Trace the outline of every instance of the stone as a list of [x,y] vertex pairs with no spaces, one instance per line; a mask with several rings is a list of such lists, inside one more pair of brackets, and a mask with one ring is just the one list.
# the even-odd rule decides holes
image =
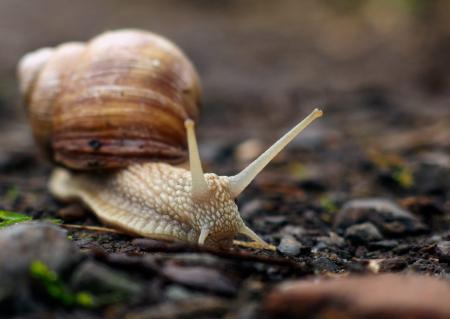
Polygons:
[[402,236],[412,234],[418,234],[427,231],[427,227],[408,211],[402,208],[392,201],[387,199],[373,198],[358,199],[347,202],[339,212],[335,218],[334,223],[334,228],[343,232],[350,226],[366,222],[370,222],[378,228],[384,235],[391,236]]
[[87,210],[79,204],[78,203],[74,203],[67,206],[58,210],[57,215],[65,221],[67,221],[71,222],[85,218],[87,215]]
[[162,274],[168,279],[173,282],[188,287],[205,291],[209,291],[225,295],[233,295],[237,293],[237,286],[230,278],[218,270],[214,268],[199,266],[189,266],[185,267],[177,265],[178,264],[167,262],[162,269]]
[[446,262],[449,263],[450,261],[450,241],[441,241],[437,243],[436,247],[436,251],[439,257],[440,261]]
[[325,318],[389,318],[387,319],[430,318],[439,319],[450,318],[450,284],[446,281],[431,277],[412,275],[383,274],[383,275],[341,277],[333,280],[316,280],[318,279],[284,282],[267,295],[264,301],[264,310],[269,318],[299,318],[304,317]]
[[293,236],[297,238],[301,238],[305,233],[305,229],[303,227],[299,226],[289,225],[285,225],[279,232],[279,234],[283,236],[285,235],[289,235]]
[[6,298],[15,296],[28,294],[30,265],[36,261],[40,261],[45,264],[48,268],[59,274],[63,273],[72,267],[81,260],[82,255],[72,242],[68,240],[66,231],[52,224],[37,222],[25,222],[8,227],[0,230],[0,250],[1,254],[0,263],[0,302]]
[[356,244],[362,244],[374,241],[379,241],[384,237],[380,233],[378,229],[371,223],[367,222],[364,223],[353,225],[346,229],[345,234],[345,238]]
[[244,203],[240,209],[241,216],[245,219],[254,217],[258,212],[264,209],[265,204],[263,200],[257,199],[253,199],[249,201]]
[[242,163],[246,163],[251,161],[255,159],[261,154],[263,153],[266,148],[266,147],[263,142],[257,139],[249,139],[237,145],[235,152],[235,157],[238,162]]
[[334,273],[339,271],[339,267],[332,261],[329,258],[322,256],[313,261],[312,263],[316,272],[334,272]]
[[284,236],[281,241],[277,248],[278,251],[284,255],[294,257],[299,255],[302,247],[302,244],[296,240],[293,236]]
[[115,270],[107,266],[101,264],[97,262],[88,260],[83,263],[77,268],[72,277],[71,284],[75,290],[84,291],[88,291],[97,295],[110,295],[117,296],[128,299],[138,296],[142,291],[142,286],[137,282],[128,277],[128,275],[120,271]]
[[398,246],[398,244],[399,244],[397,240],[382,240],[378,241],[370,242],[369,247],[373,249],[377,249],[388,250]]

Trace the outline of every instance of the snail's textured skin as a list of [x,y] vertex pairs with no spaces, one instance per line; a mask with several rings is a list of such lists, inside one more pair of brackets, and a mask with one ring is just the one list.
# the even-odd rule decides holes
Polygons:
[[211,196],[206,200],[193,202],[191,194],[191,174],[188,170],[163,163],[134,164],[121,172],[101,174],[81,174],[73,175],[63,169],[57,169],[53,175],[50,183],[50,187],[53,194],[62,199],[78,198],[87,204],[103,222],[141,236],[166,239],[175,239],[198,244],[200,234],[203,227],[209,228],[209,234],[204,244],[210,246],[228,247],[232,245],[233,239],[244,224],[239,214],[238,209],[229,191],[228,177],[220,176],[213,174],[205,174],[205,178],[208,184]]

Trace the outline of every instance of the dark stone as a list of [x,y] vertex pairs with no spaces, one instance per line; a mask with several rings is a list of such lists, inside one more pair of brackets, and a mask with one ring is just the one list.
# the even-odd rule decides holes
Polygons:
[[450,261],[450,241],[441,241],[437,243],[436,247],[436,251],[439,257],[440,261],[449,263]]
[[371,242],[369,245],[370,248],[375,249],[387,249],[385,250],[391,249],[399,245],[398,241],[394,240],[382,240],[380,241]]
[[245,219],[252,218],[256,214],[263,209],[264,209],[265,204],[262,200],[258,199],[254,199],[245,203],[244,203],[240,209],[241,216]]
[[278,251],[284,255],[294,257],[299,255],[302,247],[301,243],[297,241],[294,237],[290,236],[284,236],[281,241],[277,248]]
[[323,257],[323,256],[314,260],[312,263],[314,267],[314,270],[320,272],[337,272],[339,271],[339,267],[336,264],[326,257]]
[[167,263],[162,270],[163,275],[172,282],[192,288],[219,293],[220,294],[229,295],[233,295],[237,293],[237,287],[227,276],[218,270],[213,268],[200,266],[183,267],[173,263]]
[[421,164],[418,170],[416,171],[414,176],[415,180],[415,184],[421,194],[438,195],[443,195],[449,189],[450,185],[450,174],[449,170],[447,166],[440,163],[432,162],[426,162]]
[[106,295],[129,299],[130,298],[138,296],[142,292],[142,288],[140,284],[130,278],[126,274],[93,261],[86,261],[76,269],[72,277],[71,284],[76,290],[92,292],[97,295]]
[[281,237],[288,235],[292,236],[296,238],[301,238],[305,233],[304,227],[291,225],[286,225],[278,232]]
[[22,170],[33,166],[36,162],[35,156],[33,153],[19,152],[2,152],[0,155],[0,172],[8,172]]
[[59,210],[58,209],[57,215],[65,221],[74,221],[82,219],[87,216],[87,211],[81,205],[77,203],[76,203],[69,205]]
[[408,264],[406,258],[402,257],[395,257],[393,258],[389,258],[384,260],[380,262],[380,272],[397,272],[402,270],[406,268]]
[[384,237],[380,233],[378,229],[371,223],[367,222],[367,223],[353,225],[346,229],[345,234],[345,238],[349,239],[352,242],[358,244],[381,240]]
[[427,227],[422,223],[408,211],[400,207],[392,201],[385,199],[358,199],[347,202],[337,215],[334,222],[334,228],[340,231],[344,231],[349,227],[353,225],[362,223],[369,222],[376,226],[383,234],[390,236],[402,236],[410,234],[418,234],[426,231]]
[[82,257],[79,251],[67,237],[66,231],[54,225],[40,222],[27,222],[14,225],[0,230],[0,249],[1,253],[0,264],[0,302],[6,298],[20,295],[19,299],[28,294],[30,277],[29,274],[31,264],[36,261],[40,261],[58,274],[64,273],[80,261]]

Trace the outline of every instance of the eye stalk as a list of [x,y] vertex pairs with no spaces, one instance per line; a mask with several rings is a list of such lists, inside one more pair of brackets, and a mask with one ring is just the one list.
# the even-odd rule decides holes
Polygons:
[[191,119],[187,119],[184,124],[187,131],[187,137],[189,153],[190,170],[192,178],[192,199],[195,201],[200,201],[208,198],[209,192],[208,184],[205,179],[200,158],[196,137],[194,128],[195,124]]
[[323,112],[316,108],[303,120],[283,136],[255,160],[237,175],[230,177],[230,189],[233,196],[235,198],[240,195],[243,191],[254,179],[268,163],[286,147],[294,138],[317,118],[322,116]]

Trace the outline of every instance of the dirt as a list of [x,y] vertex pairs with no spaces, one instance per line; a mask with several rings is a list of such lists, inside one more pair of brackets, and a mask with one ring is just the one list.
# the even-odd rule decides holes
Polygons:
[[[174,243],[166,243],[100,231],[67,228],[67,237],[84,255],[57,279],[72,292],[86,291],[97,299],[95,306],[77,303],[67,304],[49,294],[45,282],[36,278],[25,284],[34,287],[26,298],[27,308],[0,300],[0,315],[7,316],[78,318],[257,318],[272,315],[262,303],[274,287],[289,280],[326,280],[356,275],[391,273],[427,275],[449,282],[450,200],[450,108],[450,74],[446,60],[450,53],[450,7],[447,1],[406,1],[400,6],[378,1],[334,2],[281,1],[273,2],[247,1],[174,1],[160,2],[80,1],[68,7],[58,1],[44,0],[38,5],[15,0],[0,3],[0,33],[5,41],[0,58],[0,209],[27,214],[37,221],[53,222],[56,217],[66,224],[104,226],[84,207],[55,201],[45,187],[53,166],[37,155],[22,109],[14,74],[15,63],[26,51],[71,40],[85,40],[104,30],[130,26],[152,30],[170,37],[184,49],[198,68],[203,84],[204,98],[199,133],[200,148],[206,170],[225,175],[233,175],[317,105],[326,113],[267,167],[237,201],[244,219],[254,231],[279,248],[274,252],[234,247],[229,251],[220,251]],[[302,315],[313,318],[325,304],[319,303]],[[367,206],[348,209],[354,199],[364,200]],[[388,207],[380,212],[376,201],[390,201]]]

